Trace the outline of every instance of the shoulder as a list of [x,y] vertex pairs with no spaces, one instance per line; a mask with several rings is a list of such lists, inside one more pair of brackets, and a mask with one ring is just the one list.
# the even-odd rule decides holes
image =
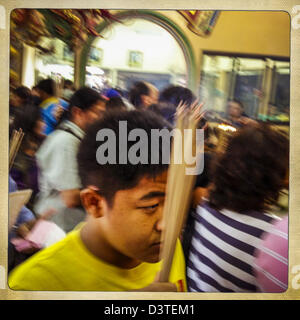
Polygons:
[[69,105],[70,104],[66,101],[62,99],[59,99],[59,103],[63,108],[67,108]]
[[49,148],[57,150],[72,149],[72,148],[77,147],[78,143],[77,138],[76,138],[71,134],[65,131],[60,129],[57,129],[50,134],[49,134],[41,146],[37,153],[43,153],[43,152],[48,150]]

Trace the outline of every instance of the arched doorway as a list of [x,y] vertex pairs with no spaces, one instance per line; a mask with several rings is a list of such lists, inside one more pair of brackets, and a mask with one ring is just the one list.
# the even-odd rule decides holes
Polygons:
[[[160,89],[168,83],[185,85],[195,92],[196,87],[195,74],[195,62],[193,52],[190,44],[182,31],[179,27],[166,17],[159,13],[145,10],[137,10],[133,11],[122,11],[115,16],[125,24],[113,23],[111,26],[104,22],[97,27],[97,31],[101,34],[106,35],[107,40],[102,40],[98,38],[89,38],[81,53],[80,60],[80,85],[84,85],[87,82],[90,72],[98,72],[96,68],[99,67],[100,74],[104,71],[114,86],[128,81],[128,79],[135,80],[142,80],[143,75],[145,80],[156,84]],[[157,33],[159,28],[164,37],[164,41],[171,45],[176,52],[172,59],[166,63],[164,67],[161,64],[161,70],[157,67],[153,72],[149,72],[149,52],[141,52],[138,50],[127,50],[126,55],[127,68],[119,66],[119,69],[117,73],[112,70],[105,60],[103,49],[111,46],[110,51],[114,45],[112,40],[108,40],[110,30],[117,28],[125,28],[129,31],[135,30],[138,34],[139,28],[143,25],[152,30],[151,32]],[[124,52],[121,54],[122,46],[119,46],[119,53],[123,56],[123,64],[124,62]],[[154,79],[156,75],[160,75],[160,81]],[[184,63],[185,67],[185,72],[180,72]],[[159,61],[154,59],[153,63],[159,65]],[[159,50],[167,50],[167,48],[163,49],[161,44]],[[141,61],[146,64],[140,66]],[[164,58],[168,55],[164,53]],[[89,69],[87,73],[87,65]],[[168,68],[170,72],[166,72]]]

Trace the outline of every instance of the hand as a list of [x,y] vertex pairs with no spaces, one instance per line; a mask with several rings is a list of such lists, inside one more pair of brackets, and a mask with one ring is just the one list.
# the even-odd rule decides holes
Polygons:
[[45,220],[49,220],[56,212],[56,210],[52,209],[48,209],[50,210],[47,210],[43,213],[42,213],[38,219],[34,219],[22,224],[16,229],[16,233],[21,237],[24,239],[26,239],[26,237],[31,230],[37,222],[41,219]]
[[242,117],[237,121],[244,125],[249,125],[256,126],[258,124],[257,121],[254,120],[250,118],[246,117]]
[[[177,120],[178,118],[187,114],[189,114],[190,120],[194,120],[197,125],[199,124],[204,117],[206,111],[203,112],[202,109],[204,105],[204,103],[203,102],[199,103],[199,100],[195,100],[195,102],[194,102],[189,106],[181,100],[176,110],[176,116]],[[209,124],[205,123],[202,129],[206,129],[208,125]]]

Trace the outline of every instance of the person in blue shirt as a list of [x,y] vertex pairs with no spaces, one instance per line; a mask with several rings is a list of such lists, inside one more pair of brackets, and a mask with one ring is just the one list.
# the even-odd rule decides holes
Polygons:
[[61,115],[64,110],[68,109],[69,105],[66,101],[55,96],[55,81],[51,79],[44,79],[37,84],[36,89],[42,101],[40,104],[43,121],[45,122],[45,129],[44,134],[48,135],[53,132],[57,125]]

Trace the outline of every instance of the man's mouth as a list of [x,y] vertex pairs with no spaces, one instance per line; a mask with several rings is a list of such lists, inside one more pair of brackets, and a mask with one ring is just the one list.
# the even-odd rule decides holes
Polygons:
[[162,244],[164,244],[160,241],[154,243],[150,246],[153,247],[162,247]]

